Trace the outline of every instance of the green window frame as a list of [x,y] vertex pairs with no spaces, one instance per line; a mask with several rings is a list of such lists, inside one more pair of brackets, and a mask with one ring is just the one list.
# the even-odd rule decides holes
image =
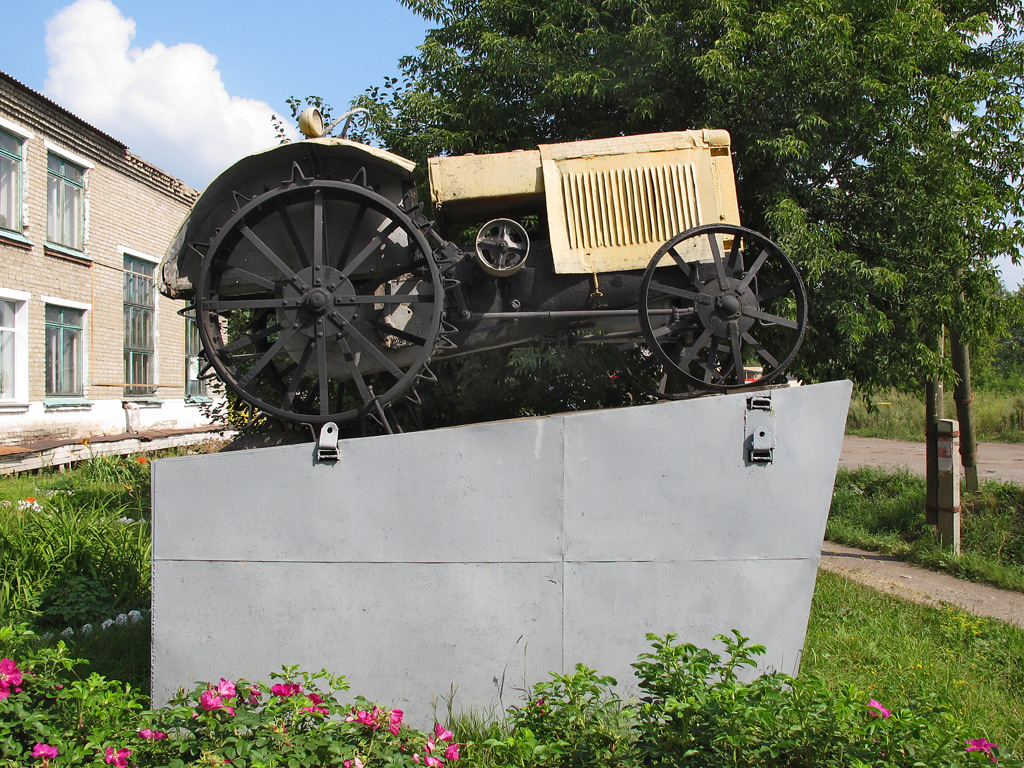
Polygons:
[[22,231],[21,211],[22,187],[23,139],[0,129],[0,229],[18,232]]
[[124,255],[124,361],[125,383],[124,396],[129,397],[150,397],[155,395],[155,302],[156,293],[155,280],[156,264]]
[[51,152],[47,159],[48,164],[47,189],[47,239],[51,243],[79,251],[84,251],[84,202],[85,198],[84,169]]
[[194,318],[185,316],[185,398],[205,398],[207,394],[207,383],[205,379],[199,379],[199,373],[202,365],[200,336],[197,322]]
[[46,387],[46,395],[60,397],[80,397],[84,395],[83,388],[84,341],[83,328],[84,310],[46,304],[45,312],[46,361],[45,365]]

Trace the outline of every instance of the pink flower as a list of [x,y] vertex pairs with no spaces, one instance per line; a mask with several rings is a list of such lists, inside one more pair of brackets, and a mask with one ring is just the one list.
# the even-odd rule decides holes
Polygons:
[[872,712],[872,715],[878,717],[887,718],[891,716],[891,711],[883,706],[877,700],[869,699],[868,707],[878,711]]
[[206,711],[210,711],[218,709],[223,706],[223,698],[212,690],[207,690],[202,693],[200,697],[200,706]]
[[236,696],[236,688],[233,682],[224,678],[221,678],[216,689],[220,695],[226,698],[231,698]]
[[144,728],[137,732],[142,739],[156,741],[168,738],[168,734],[157,730],[155,731],[148,728]]
[[7,699],[12,688],[14,693],[20,692],[23,681],[23,674],[17,666],[14,661],[8,658],[0,659],[0,699]]
[[116,768],[127,768],[127,760],[131,754],[131,750],[126,748],[115,751],[113,747],[107,747],[106,752],[105,763],[116,766]]
[[434,728],[434,732],[437,739],[443,741],[450,741],[454,738],[454,734],[450,730],[446,730],[441,724],[437,723]]
[[389,716],[389,729],[393,735],[398,735],[400,731],[400,726],[404,716],[404,711],[397,709],[392,709]]
[[439,759],[428,754],[425,758],[425,763],[428,768],[440,768],[443,764]]
[[421,761],[418,753],[414,753],[412,756],[413,761],[417,764],[420,764]]
[[989,757],[992,762],[997,762],[997,757],[992,753],[993,748],[999,749],[997,744],[989,742],[982,738],[970,740],[965,742],[967,745],[964,751],[982,751]]
[[428,739],[425,746],[425,750],[428,754],[433,752],[435,748],[435,743],[432,739]]
[[33,757],[43,757],[44,763],[54,758],[58,755],[58,751],[56,747],[43,743],[36,743],[33,749],[32,754]]
[[257,686],[252,686],[249,693],[248,700],[249,703],[254,706],[258,704],[259,699],[262,695],[262,693]]
[[288,697],[302,693],[301,685],[289,682],[284,684],[276,684],[271,687],[271,693],[276,696],[282,697]]
[[363,765],[360,759],[357,757],[352,760],[347,760],[343,762],[343,768],[363,768]]
[[309,712],[325,715],[329,714],[329,710],[327,707],[319,706],[325,702],[317,693],[308,693],[307,698],[312,702],[313,706],[303,707],[300,711]]
[[232,706],[225,706],[223,697],[219,695],[213,690],[206,690],[200,696],[200,706],[206,711],[213,711],[219,709],[223,709],[233,716],[235,714],[235,710]]
[[459,753],[458,744],[453,742],[447,748],[444,753],[444,757],[448,760],[453,761],[457,761],[460,757]]

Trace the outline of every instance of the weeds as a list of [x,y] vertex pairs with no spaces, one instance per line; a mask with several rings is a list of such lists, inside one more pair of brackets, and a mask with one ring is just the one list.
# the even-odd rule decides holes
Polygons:
[[[892,390],[869,393],[856,393],[851,402],[847,423],[847,434],[869,437],[920,442],[924,440],[924,404],[920,397]],[[1024,391],[999,391],[991,389],[977,389],[974,394],[974,413],[978,440],[1017,443],[1024,442]],[[957,418],[951,390],[947,390],[945,401],[945,412],[948,418]]]
[[925,522],[925,479],[904,471],[894,472],[867,467],[854,470],[840,469],[837,475],[826,533],[829,540],[898,556],[911,562],[971,580],[1024,592],[1024,488],[1008,483],[985,482],[978,494],[963,494],[961,522],[961,557],[955,557],[939,543],[935,528]]

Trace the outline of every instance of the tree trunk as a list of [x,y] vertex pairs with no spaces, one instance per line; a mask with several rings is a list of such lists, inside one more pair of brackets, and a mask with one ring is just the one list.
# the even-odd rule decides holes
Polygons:
[[938,525],[938,481],[937,436],[936,426],[937,418],[937,378],[933,378],[926,383],[925,404],[926,466],[926,523],[930,525]]
[[977,463],[977,444],[973,410],[973,394],[971,381],[969,345],[955,329],[951,329],[951,349],[953,366],[958,378],[954,391],[954,398],[959,425],[961,458],[965,473],[968,492],[977,492],[979,485]]

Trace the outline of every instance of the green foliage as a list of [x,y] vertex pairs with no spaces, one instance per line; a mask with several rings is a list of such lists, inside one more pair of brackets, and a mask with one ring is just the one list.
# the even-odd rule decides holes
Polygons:
[[[868,393],[856,393],[850,404],[846,433],[857,436],[923,442],[924,438],[925,405],[920,397],[891,389],[886,389]],[[1024,442],[1024,390],[1010,390],[1011,378],[998,388],[974,389],[973,412],[978,440],[1017,443]],[[952,388],[945,388],[945,415],[955,419],[956,411]],[[1020,387],[1024,382],[1016,382]]]
[[437,361],[430,365],[438,377],[437,384],[422,389],[424,423],[427,428],[570,411],[579,411],[626,405],[647,399],[622,372],[622,367],[610,346],[544,343],[482,352],[457,358]]
[[[547,766],[822,766],[962,766],[987,764],[990,758],[1009,768],[1023,763],[963,723],[943,699],[925,693],[887,707],[853,685],[830,689],[818,675],[753,674],[750,670],[764,651],[737,632],[717,637],[726,654],[675,643],[675,636],[647,636],[654,649],[636,661],[640,700],[622,705],[611,690],[613,681],[585,667],[533,687],[529,703],[511,713],[506,726],[479,742],[461,741],[441,723],[427,734],[406,726],[403,711],[379,707],[357,696],[350,705],[338,701],[348,688],[345,678],[286,667],[273,686],[222,679],[183,691],[166,708],[146,711],[135,692],[94,674],[82,679],[64,647],[42,648],[25,628],[0,628],[0,765],[29,765],[40,746],[56,751],[54,765],[102,766],[111,764],[181,768],[187,765],[375,768],[382,766],[444,768],[462,760],[471,765]],[[960,636],[979,637],[985,629],[962,622],[948,622]]]
[[1019,141],[1024,43],[1014,31],[1022,14],[1020,0],[912,0],[895,4],[878,0],[774,0],[770,2],[650,0],[406,0],[406,5],[436,24],[416,54],[403,60],[403,76],[368,90],[357,102],[371,110],[374,139],[409,157],[532,148],[539,143],[688,128],[726,128],[731,132],[743,222],[775,238],[798,262],[810,289],[811,328],[796,372],[815,379],[849,377],[866,386],[916,386],[941,366],[934,343],[942,324],[959,329],[968,340],[984,340],[1006,326],[1005,302],[991,263],[1000,253],[1017,259],[1024,229],[1014,218],[1024,210],[1017,180],[1024,162],[1024,143]]
[[189,693],[182,691],[165,709],[144,711],[141,696],[129,688],[94,673],[83,679],[75,674],[81,662],[70,658],[63,643],[52,649],[38,644],[37,638],[23,626],[0,628],[0,654],[6,665],[0,669],[17,682],[9,686],[0,680],[0,765],[11,766],[34,763],[33,751],[39,743],[58,750],[53,765],[84,766],[122,765],[183,767],[189,765],[250,767],[391,766],[405,768],[426,764],[439,768],[458,759],[458,746],[452,733],[439,725],[431,736],[405,726],[401,710],[382,709],[360,697],[345,707],[337,699],[348,687],[344,679],[322,671],[312,674],[287,667],[273,686],[221,679],[217,684],[201,684]]
[[893,473],[874,468],[861,468],[854,470],[839,469],[826,530],[827,539],[840,543],[893,554],[914,563],[976,581],[990,583],[1002,588],[1024,591],[1024,490],[1017,485],[985,482],[978,494],[962,495],[961,556],[957,558],[939,545],[935,528],[925,523],[925,480],[905,471]]
[[[614,695],[613,686],[617,683],[613,678],[601,675],[579,663],[574,673],[563,675],[552,673],[552,680],[534,685],[531,701],[521,707],[513,707],[509,720],[516,736],[502,744],[511,754],[510,764],[520,764],[516,758],[526,757],[525,764],[555,768],[591,768],[620,765],[628,753],[633,713]],[[494,742],[488,742],[488,746],[498,747]]]
[[148,524],[150,496],[148,459],[141,457],[104,457],[82,462],[73,472],[44,474],[34,477],[31,487],[26,487],[24,478],[0,485],[0,622],[32,618],[35,629],[59,631],[70,625],[76,628],[89,621],[103,620],[125,611],[148,605],[151,543]]

